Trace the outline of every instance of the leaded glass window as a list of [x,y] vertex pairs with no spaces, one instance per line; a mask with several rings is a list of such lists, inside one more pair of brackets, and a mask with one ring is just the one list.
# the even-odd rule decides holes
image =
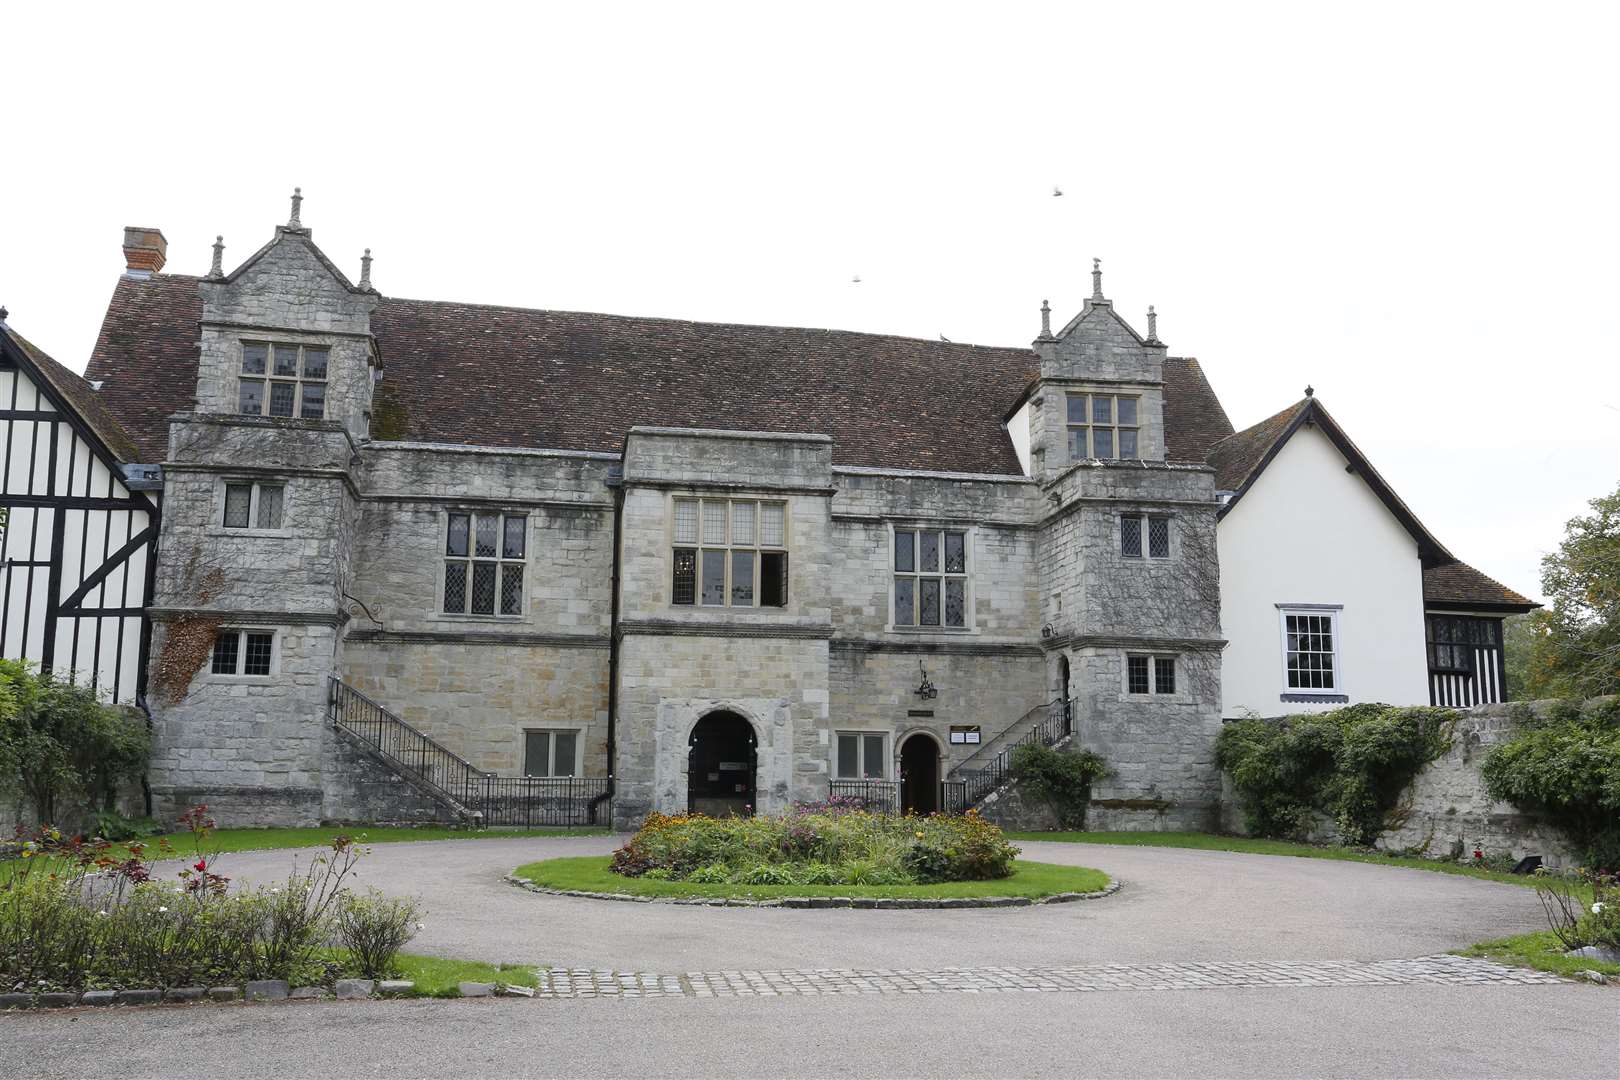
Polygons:
[[1126,655],[1126,691],[1133,695],[1173,695],[1176,691],[1176,658],[1171,656]]
[[524,578],[527,527],[525,515],[480,511],[453,511],[447,515],[445,554],[444,613],[456,614],[517,616],[523,614]]
[[1124,558],[1141,558],[1145,553],[1148,558],[1163,559],[1170,557],[1171,519],[1165,516],[1131,514],[1120,517],[1120,551]]
[[225,486],[225,500],[222,520],[224,527],[232,529],[280,529],[283,525],[285,487],[281,483],[229,482]]
[[902,627],[932,627],[965,628],[967,624],[967,534],[964,530],[896,528],[894,532],[894,625]]
[[1139,457],[1139,398],[1134,396],[1078,392],[1066,394],[1069,461],[1092,459],[1133,459]]
[[210,673],[215,675],[236,676],[271,676],[273,667],[275,632],[270,630],[251,630],[236,628],[225,628],[217,631],[210,658]]
[[1145,656],[1127,656],[1127,691],[1132,694],[1147,694],[1149,690],[1149,658]]
[[239,413],[291,418],[319,419],[324,417],[329,350],[324,346],[244,341],[238,385]]
[[1332,690],[1337,687],[1336,640],[1335,614],[1331,612],[1300,612],[1284,612],[1286,686],[1291,689],[1316,690]]
[[671,602],[678,605],[753,607],[785,607],[787,600],[787,552],[785,548],[785,503],[751,500],[680,497],[673,499],[672,535],[673,543]]
[[1475,668],[1478,650],[1493,649],[1498,645],[1498,623],[1494,620],[1462,616],[1431,615],[1426,618],[1430,669],[1439,672],[1458,674],[1472,674]]

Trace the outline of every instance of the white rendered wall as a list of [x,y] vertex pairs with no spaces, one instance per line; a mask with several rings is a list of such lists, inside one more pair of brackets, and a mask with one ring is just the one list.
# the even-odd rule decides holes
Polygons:
[[1343,605],[1338,615],[1340,684],[1333,692],[1347,694],[1351,703],[1380,701],[1403,706],[1429,703],[1420,563],[1416,542],[1357,475],[1346,471],[1346,461],[1319,428],[1301,427],[1218,526],[1223,636],[1229,641],[1223,656],[1223,717],[1234,718],[1249,712],[1269,716],[1339,707],[1281,702],[1285,686],[1282,633],[1277,604]]
[[1025,476],[1032,475],[1030,419],[1030,405],[1027,400],[1008,422],[1007,427],[1016,455]]

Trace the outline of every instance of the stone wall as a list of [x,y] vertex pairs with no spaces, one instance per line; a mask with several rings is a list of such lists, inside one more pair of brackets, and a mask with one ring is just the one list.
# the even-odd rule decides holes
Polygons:
[[[1520,727],[1515,715],[1526,708],[1544,712],[1556,702],[1487,704],[1459,712],[1451,750],[1423,770],[1401,798],[1376,846],[1384,850],[1443,858],[1469,858],[1476,847],[1489,856],[1540,855],[1552,868],[1574,863],[1571,848],[1561,834],[1544,821],[1508,803],[1494,801],[1487,796],[1480,769],[1491,748],[1513,738]],[[1231,833],[1246,834],[1242,805],[1228,779],[1223,778],[1222,828]],[[1325,843],[1338,841],[1332,822],[1323,817],[1312,831],[1311,840]]]

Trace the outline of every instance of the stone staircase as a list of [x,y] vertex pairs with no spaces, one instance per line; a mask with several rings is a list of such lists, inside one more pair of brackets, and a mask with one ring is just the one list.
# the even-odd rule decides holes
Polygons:
[[947,784],[962,784],[964,791],[962,799],[964,808],[972,807],[1011,780],[1011,759],[1016,750],[1025,745],[1055,746],[1070,738],[1073,728],[1073,700],[1056,699],[1030,711],[993,737],[971,756],[952,769],[945,780]]

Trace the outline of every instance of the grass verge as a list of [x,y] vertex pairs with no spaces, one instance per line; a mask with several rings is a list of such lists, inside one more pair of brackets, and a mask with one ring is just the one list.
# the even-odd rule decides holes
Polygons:
[[502,983],[530,987],[537,986],[537,964],[504,963],[498,964],[413,954],[401,954],[397,959],[401,978],[415,982],[415,995],[421,997],[459,997],[460,982]]
[[1190,832],[1008,832],[1007,838],[1017,841],[1083,843],[1209,850],[1358,862],[1418,869],[1528,887],[1537,884],[1534,875],[1515,875],[1509,872],[1418,856],[1391,854],[1371,849],[1309,844],[1287,841]]
[[518,867],[513,873],[546,888],[671,897],[720,897],[754,899],[809,896],[896,898],[942,898],[1008,896],[1044,897],[1063,892],[1087,892],[1100,890],[1109,884],[1109,875],[1094,869],[1015,860],[1013,876],[1004,879],[912,885],[868,886],[842,885],[825,886],[701,884],[627,877],[611,872],[609,856],[550,859]]
[[1552,932],[1547,930],[1481,943],[1455,951],[1456,955],[1485,958],[1508,964],[1528,967],[1565,976],[1576,977],[1581,971],[1596,970],[1613,980],[1620,979],[1620,964],[1564,955],[1565,949]]

